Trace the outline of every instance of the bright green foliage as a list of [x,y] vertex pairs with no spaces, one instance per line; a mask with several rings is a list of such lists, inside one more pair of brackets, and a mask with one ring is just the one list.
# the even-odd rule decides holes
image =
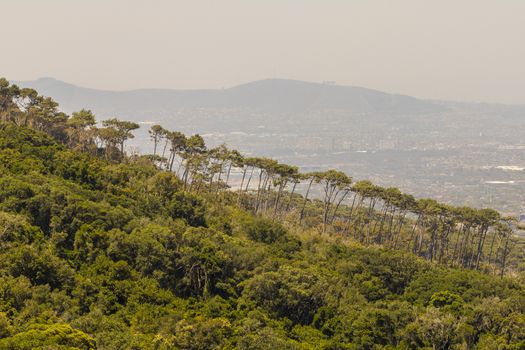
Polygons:
[[286,317],[295,323],[304,324],[311,324],[315,313],[325,302],[325,295],[328,289],[328,282],[320,272],[315,270],[284,265],[274,272],[273,271],[260,274],[245,282],[243,297],[247,302],[261,307],[272,314],[278,317]]
[[78,330],[72,328],[66,324],[37,325],[37,324],[32,326],[28,330],[19,333],[11,337],[0,339],[0,349],[21,350],[48,349],[48,348],[68,350],[78,349],[79,350],[95,350],[95,343],[93,339],[84,333]]
[[[203,156],[205,148],[199,135],[191,138],[187,149],[175,151],[170,157],[181,157],[184,180],[141,157],[128,157],[124,163],[114,163],[117,152],[93,154],[77,145],[92,122],[86,110],[70,123],[78,125],[78,140],[70,147],[44,134],[21,126],[0,125],[0,349],[401,349],[522,349],[525,341],[525,290],[518,278],[501,278],[473,270],[445,267],[415,254],[383,246],[365,247],[347,235],[320,236],[317,229],[300,226],[278,215],[290,196],[267,191],[274,181],[278,186],[288,179],[288,169],[266,161],[267,183],[257,191],[218,191],[218,176],[227,177],[227,165],[214,171],[215,178],[200,179],[192,164],[184,162],[189,154]],[[332,171],[319,181],[327,186],[329,199],[305,210],[305,218],[327,229],[334,216],[350,209],[337,208],[339,198],[349,191],[350,179]],[[391,226],[388,214],[365,217],[368,207],[364,206],[350,214],[355,218],[347,231],[358,233],[365,219],[376,225],[376,231]],[[414,203],[393,190],[382,192],[386,205],[397,200]],[[355,185],[366,200],[378,188],[363,182]],[[426,215],[440,209],[430,201],[421,201]],[[252,213],[241,205],[252,198]],[[324,220],[309,214],[309,210],[324,214]],[[165,146],[157,136],[159,154]],[[373,224],[362,231],[373,233]],[[258,205],[261,215],[252,215]]]
[[288,236],[286,229],[280,224],[267,219],[259,218],[255,218],[253,221],[247,224],[245,229],[247,234],[249,238],[256,241],[265,243],[269,244],[274,243],[279,240]]
[[460,295],[446,291],[441,291],[432,295],[431,299],[429,304],[434,307],[443,309],[449,311],[453,313],[459,313],[463,307],[464,302]]
[[205,226],[205,209],[202,204],[202,200],[192,194],[190,194],[183,192],[179,192],[174,194],[171,202],[168,207],[169,212],[170,216],[174,219],[181,218],[185,220],[189,225],[194,226]]

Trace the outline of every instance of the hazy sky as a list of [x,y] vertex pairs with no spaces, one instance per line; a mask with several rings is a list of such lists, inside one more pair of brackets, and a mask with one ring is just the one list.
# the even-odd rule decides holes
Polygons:
[[362,86],[427,98],[513,103],[525,103],[525,0],[186,0],[0,0],[1,23],[0,74],[12,80],[25,80],[49,76],[88,87],[120,90],[145,87],[192,88],[219,88],[264,78],[288,78],[312,81],[332,80],[342,84]]

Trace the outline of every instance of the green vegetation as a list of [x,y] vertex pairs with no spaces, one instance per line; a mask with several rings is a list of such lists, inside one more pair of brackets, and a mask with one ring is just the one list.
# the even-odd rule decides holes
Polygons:
[[[125,144],[138,124],[112,119],[98,127],[91,112],[84,110],[68,116],[58,111],[56,103],[30,90],[21,90],[0,78],[0,299],[0,349],[422,349],[525,349],[525,294],[522,269],[523,255],[512,234],[513,221],[489,209],[453,208],[428,199],[417,200],[394,189],[384,189],[364,180],[353,184],[349,176],[334,170],[310,174],[300,174],[297,168],[264,158],[247,158],[223,145],[209,150],[200,135],[187,136],[154,125],[150,133],[155,148],[152,155],[125,155]],[[304,197],[295,190],[301,181],[308,185]],[[321,199],[310,199],[314,186],[321,190]],[[238,181],[233,181],[233,169],[240,173]]]

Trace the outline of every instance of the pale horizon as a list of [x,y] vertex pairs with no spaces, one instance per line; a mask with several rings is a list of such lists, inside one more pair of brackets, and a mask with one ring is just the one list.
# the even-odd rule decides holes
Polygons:
[[356,86],[426,99],[515,104],[525,104],[525,47],[523,43],[525,2],[516,0],[494,2],[489,0],[435,1],[400,0],[393,4],[385,0],[359,1],[330,0],[326,1],[272,0],[256,3],[239,0],[209,1],[149,1],[97,0],[83,3],[60,0],[41,1],[33,0],[18,1],[8,0],[1,5],[5,11],[4,26],[4,53],[0,58],[0,75],[18,81],[50,77],[76,85],[95,89],[114,90],[128,90],[148,88],[193,89],[213,88],[219,89],[263,79],[289,79],[313,82],[334,81],[339,85]]

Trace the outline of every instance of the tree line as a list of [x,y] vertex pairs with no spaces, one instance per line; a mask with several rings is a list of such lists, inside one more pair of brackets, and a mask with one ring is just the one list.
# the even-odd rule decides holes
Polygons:
[[[300,225],[317,226],[320,233],[348,236],[365,245],[379,245],[394,249],[409,251],[430,261],[504,275],[514,236],[515,219],[503,217],[495,210],[451,206],[428,198],[418,199],[395,188],[384,188],[365,180],[354,182],[350,176],[335,169],[304,173],[296,166],[285,164],[269,158],[244,156],[238,151],[224,145],[208,148],[200,134],[187,136],[178,131],[171,131],[159,125],[150,126],[149,133],[153,146],[153,155],[126,155],[125,143],[134,137],[133,132],[140,126],[136,123],[115,118],[102,121],[99,126],[92,112],[84,109],[68,115],[59,110],[57,103],[50,98],[41,96],[33,89],[22,89],[2,78],[0,82],[0,120],[44,132],[73,149],[95,154],[111,162],[126,162],[134,158],[148,159],[159,168],[176,174],[183,184],[184,192],[220,194],[254,213],[278,220],[288,220]],[[304,194],[298,193],[298,188],[305,188]]]

